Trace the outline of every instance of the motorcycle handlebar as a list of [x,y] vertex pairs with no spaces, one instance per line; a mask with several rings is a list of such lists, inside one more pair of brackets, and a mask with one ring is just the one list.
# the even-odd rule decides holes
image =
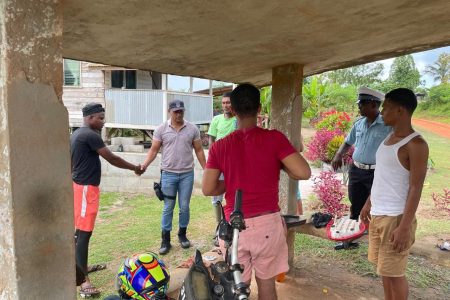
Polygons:
[[241,211],[242,201],[242,191],[239,189],[236,190],[235,199],[234,212],[236,213]]

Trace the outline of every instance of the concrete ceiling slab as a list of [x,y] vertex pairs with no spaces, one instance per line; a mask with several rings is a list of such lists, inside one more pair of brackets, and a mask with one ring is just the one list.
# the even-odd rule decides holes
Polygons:
[[450,0],[374,0],[370,1],[352,0],[335,1],[307,0],[259,1],[255,0],[235,1],[211,1],[199,0],[181,1],[65,0],[63,6],[64,12],[63,57],[137,69],[152,70],[170,74],[187,75],[238,83],[249,82],[260,85],[271,84],[271,69],[276,66],[292,63],[304,64],[304,74],[308,75],[433,48],[450,45]]

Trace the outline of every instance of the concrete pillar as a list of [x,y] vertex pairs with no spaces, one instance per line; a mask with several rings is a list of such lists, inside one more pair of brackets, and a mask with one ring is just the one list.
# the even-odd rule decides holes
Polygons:
[[[279,130],[284,133],[298,150],[300,144],[301,122],[302,113],[301,112],[301,86],[303,78],[303,67],[297,64],[289,64],[273,68],[272,73],[272,97],[271,120],[271,127]],[[295,214],[296,210],[296,205],[297,181],[292,180],[282,171],[280,178],[280,183],[279,202],[283,214]],[[290,231],[288,233],[289,263],[292,265],[294,253],[294,245],[295,233]]]
[[0,270],[0,299],[76,299],[73,226],[73,205],[70,172],[70,161],[68,113],[61,100],[62,92],[62,5],[60,1],[48,0],[0,0],[0,180]]

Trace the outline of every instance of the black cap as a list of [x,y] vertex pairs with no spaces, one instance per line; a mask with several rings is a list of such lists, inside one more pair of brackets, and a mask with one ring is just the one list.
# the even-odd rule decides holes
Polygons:
[[100,103],[89,103],[82,108],[83,117],[85,117],[96,113],[105,112],[105,110]]
[[169,103],[169,110],[175,111],[184,110],[185,110],[184,103],[183,101],[179,100],[174,100]]

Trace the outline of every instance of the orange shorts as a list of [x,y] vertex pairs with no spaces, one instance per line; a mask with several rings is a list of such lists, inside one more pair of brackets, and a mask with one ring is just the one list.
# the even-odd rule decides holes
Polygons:
[[83,231],[92,232],[94,227],[95,220],[98,212],[99,204],[99,199],[100,191],[98,186],[86,185],[79,185],[73,182],[74,198],[74,212],[75,228]]
[[368,260],[376,265],[378,275],[388,277],[404,277],[410,249],[414,242],[417,223],[415,218],[411,226],[411,231],[408,249],[401,252],[399,252],[393,248],[393,244],[390,240],[390,236],[392,232],[400,223],[402,215],[397,216],[373,216],[369,228],[369,241]]
[[[279,212],[246,219],[245,218],[246,229],[240,232],[239,238],[238,257],[239,263],[245,267],[242,275],[242,280],[248,283],[251,279],[253,269],[256,277],[264,280],[273,278],[279,274],[289,270],[288,259],[288,249],[286,240],[287,230],[284,221]],[[220,240],[220,245],[223,251],[224,242]]]

